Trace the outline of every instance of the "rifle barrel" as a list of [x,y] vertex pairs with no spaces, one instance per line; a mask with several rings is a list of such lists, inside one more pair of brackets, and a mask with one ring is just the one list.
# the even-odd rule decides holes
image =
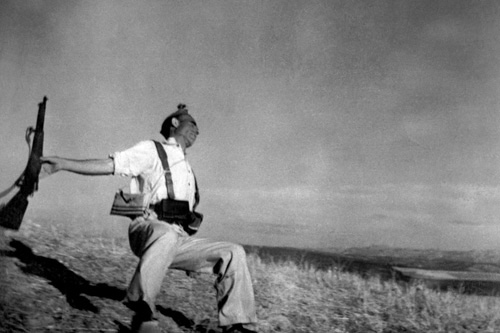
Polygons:
[[44,97],[42,102],[39,103],[39,107],[36,127],[34,132],[31,152],[25,172],[24,176],[23,185],[20,189],[27,195],[31,195],[38,190],[38,178],[41,168],[41,164],[40,157],[43,156],[43,150],[44,132],[43,130],[47,97]]
[[11,198],[7,204],[0,206],[0,226],[8,229],[18,230],[22,222],[24,214],[28,205],[28,197],[38,190],[38,185],[39,175],[41,168],[41,163],[40,158],[43,154],[43,138],[44,134],[43,130],[47,97],[44,96],[43,101],[38,104],[39,108],[38,112],[36,128],[34,132],[33,142],[27,166],[23,174],[20,189],[15,196]]

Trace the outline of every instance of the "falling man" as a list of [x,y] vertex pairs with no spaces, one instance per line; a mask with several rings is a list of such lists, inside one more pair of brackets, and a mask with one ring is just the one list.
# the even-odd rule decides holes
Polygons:
[[50,174],[63,170],[83,175],[116,175],[132,177],[130,187],[130,193],[148,193],[150,197],[150,204],[143,214],[133,217],[130,223],[128,235],[132,251],[140,260],[127,290],[125,304],[136,312],[132,321],[132,331],[141,333],[152,332],[160,332],[155,302],[168,268],[183,270],[187,272],[202,272],[216,274],[216,288],[219,322],[225,332],[256,332],[256,318],[253,287],[246,261],[246,255],[242,246],[227,242],[219,242],[193,237],[199,227],[203,216],[195,211],[199,196],[196,180],[185,153],[195,142],[199,133],[198,126],[184,104],[179,104],[178,109],[164,120],[160,132],[166,140],[160,142],[151,140],[141,141],[129,149],[111,154],[108,158],[79,160],[57,157],[42,157],[43,171]]

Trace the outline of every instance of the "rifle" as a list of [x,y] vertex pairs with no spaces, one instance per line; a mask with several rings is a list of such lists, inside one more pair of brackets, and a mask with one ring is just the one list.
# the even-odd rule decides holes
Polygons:
[[41,168],[41,163],[40,158],[43,154],[43,144],[44,134],[43,130],[47,97],[44,97],[42,102],[38,104],[38,115],[35,129],[29,126],[26,132],[26,140],[30,146],[30,137],[33,133],[33,141],[30,147],[30,152],[28,162],[23,174],[19,177],[11,188],[3,193],[8,192],[15,187],[19,187],[19,191],[10,199],[8,203],[0,207],[0,226],[11,229],[18,230],[21,224],[28,205],[28,197],[33,196],[34,192],[38,190],[39,175]]

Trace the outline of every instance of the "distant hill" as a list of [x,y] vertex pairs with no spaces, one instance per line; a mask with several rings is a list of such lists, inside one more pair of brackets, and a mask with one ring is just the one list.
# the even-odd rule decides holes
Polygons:
[[247,251],[268,255],[275,260],[290,260],[300,265],[304,264],[313,265],[319,269],[327,269],[333,266],[340,266],[350,271],[362,273],[367,272],[371,274],[377,272],[383,275],[386,270],[393,266],[411,267],[427,269],[437,269],[455,271],[460,271],[500,273],[500,251],[459,251],[423,250],[382,247],[378,246],[344,249],[328,249],[324,250],[304,249],[285,247],[277,247],[255,246],[247,245]]
[[[480,295],[500,295],[500,282],[495,274],[500,274],[500,255],[494,251],[469,251],[465,252],[428,250],[398,249],[378,247],[355,248],[333,252],[282,247],[245,246],[249,253],[254,253],[263,258],[267,263],[286,262],[291,261],[300,267],[307,268],[311,267],[321,270],[339,269],[365,277],[377,276],[383,280],[396,280],[403,284],[416,280],[429,280],[428,285],[442,290],[453,289],[468,293]],[[424,279],[425,275],[403,274],[401,272],[411,270],[396,270],[394,267],[457,272],[457,274],[448,275],[450,279]],[[426,276],[437,276],[430,273]],[[488,276],[491,276],[491,281],[488,281]]]
[[[371,247],[351,248],[340,252],[342,255],[350,257],[360,257],[374,259],[382,259],[403,262],[422,268],[444,268],[451,270],[464,270],[493,272],[500,273],[500,250],[462,251],[446,251],[435,249],[413,249],[395,248],[376,246]],[[333,249],[326,252],[338,253],[338,250]]]

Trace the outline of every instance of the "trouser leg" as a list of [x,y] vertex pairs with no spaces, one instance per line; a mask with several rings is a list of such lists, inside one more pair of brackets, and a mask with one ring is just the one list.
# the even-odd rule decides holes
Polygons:
[[257,320],[255,311],[254,294],[250,275],[246,261],[246,255],[244,249],[239,245],[226,242],[214,242],[209,240],[186,237],[181,237],[179,241],[177,254],[170,266],[173,268],[191,271],[212,273],[217,275],[215,286],[217,294],[217,299],[220,325],[225,326],[240,323],[255,323]]
[[155,300],[160,291],[163,280],[169,267],[174,259],[178,243],[180,230],[178,226],[172,225],[156,220],[150,220],[138,219],[132,222],[129,231],[129,238],[131,247],[133,251],[140,259],[127,291],[127,297],[126,302],[142,315],[146,317],[150,316],[152,318],[156,317]]
[[127,291],[127,303],[147,304],[147,308],[154,318],[155,312],[155,300],[160,290],[165,274],[169,267],[189,271],[212,273],[217,275],[215,286],[217,293],[217,297],[220,325],[225,326],[240,323],[253,323],[257,321],[255,312],[254,295],[251,278],[247,267],[245,250],[239,245],[226,242],[215,242],[205,239],[199,239],[190,237],[178,226],[151,219],[147,220],[140,218],[131,223],[129,234],[130,245],[134,253],[141,258]]

